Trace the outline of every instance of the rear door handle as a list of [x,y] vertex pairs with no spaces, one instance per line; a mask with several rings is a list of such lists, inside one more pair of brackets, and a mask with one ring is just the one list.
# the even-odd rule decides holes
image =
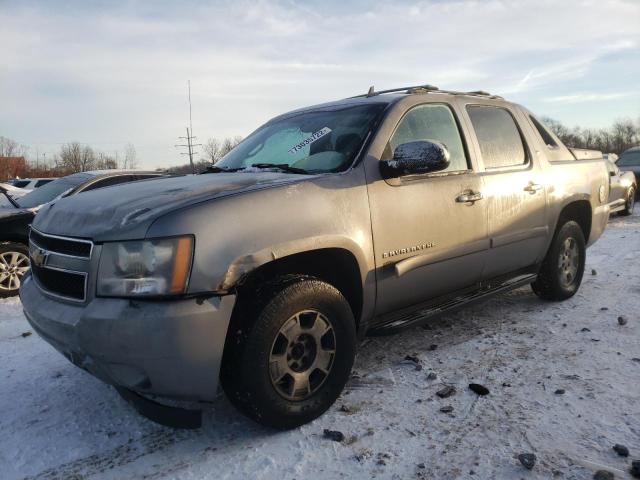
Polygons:
[[534,194],[541,190],[543,188],[542,185],[534,183],[535,182],[529,182],[529,183],[524,189],[524,191],[526,191],[530,193],[530,194]]
[[476,193],[470,192],[472,193],[465,193],[458,196],[455,200],[458,203],[473,203],[484,198],[482,194],[483,193]]

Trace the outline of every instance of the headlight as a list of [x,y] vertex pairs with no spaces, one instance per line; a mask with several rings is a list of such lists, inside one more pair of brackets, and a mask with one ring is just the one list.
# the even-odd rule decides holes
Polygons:
[[97,288],[97,296],[114,296],[118,297],[172,295],[186,293],[193,255],[193,237],[189,236],[172,238],[108,243],[103,244],[98,273]]

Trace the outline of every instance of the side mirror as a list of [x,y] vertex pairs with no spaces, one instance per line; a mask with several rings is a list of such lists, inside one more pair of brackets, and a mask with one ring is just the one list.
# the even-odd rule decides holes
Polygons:
[[442,143],[429,141],[414,141],[399,145],[394,151],[393,160],[380,161],[380,166],[383,177],[388,178],[398,177],[403,175],[422,174],[445,170],[450,164],[450,155],[447,149]]

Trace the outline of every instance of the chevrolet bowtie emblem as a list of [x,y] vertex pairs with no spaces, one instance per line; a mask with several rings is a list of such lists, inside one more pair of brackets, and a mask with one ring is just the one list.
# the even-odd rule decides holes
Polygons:
[[47,251],[41,248],[32,245],[30,251],[31,262],[38,267],[42,267],[45,263],[48,255]]

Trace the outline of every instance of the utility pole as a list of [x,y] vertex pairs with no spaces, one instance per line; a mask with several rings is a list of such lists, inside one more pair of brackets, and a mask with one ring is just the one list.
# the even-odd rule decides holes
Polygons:
[[193,147],[200,146],[202,144],[194,144],[193,142],[197,137],[193,136],[192,121],[192,110],[191,103],[190,84],[190,80],[188,80],[188,91],[189,113],[189,127],[186,128],[186,137],[177,137],[180,139],[186,140],[186,144],[178,144],[174,147],[187,147],[187,152],[181,152],[181,155],[188,155],[189,157],[191,169],[192,173],[195,174],[195,167],[193,159],[193,155],[198,152],[195,152]]

